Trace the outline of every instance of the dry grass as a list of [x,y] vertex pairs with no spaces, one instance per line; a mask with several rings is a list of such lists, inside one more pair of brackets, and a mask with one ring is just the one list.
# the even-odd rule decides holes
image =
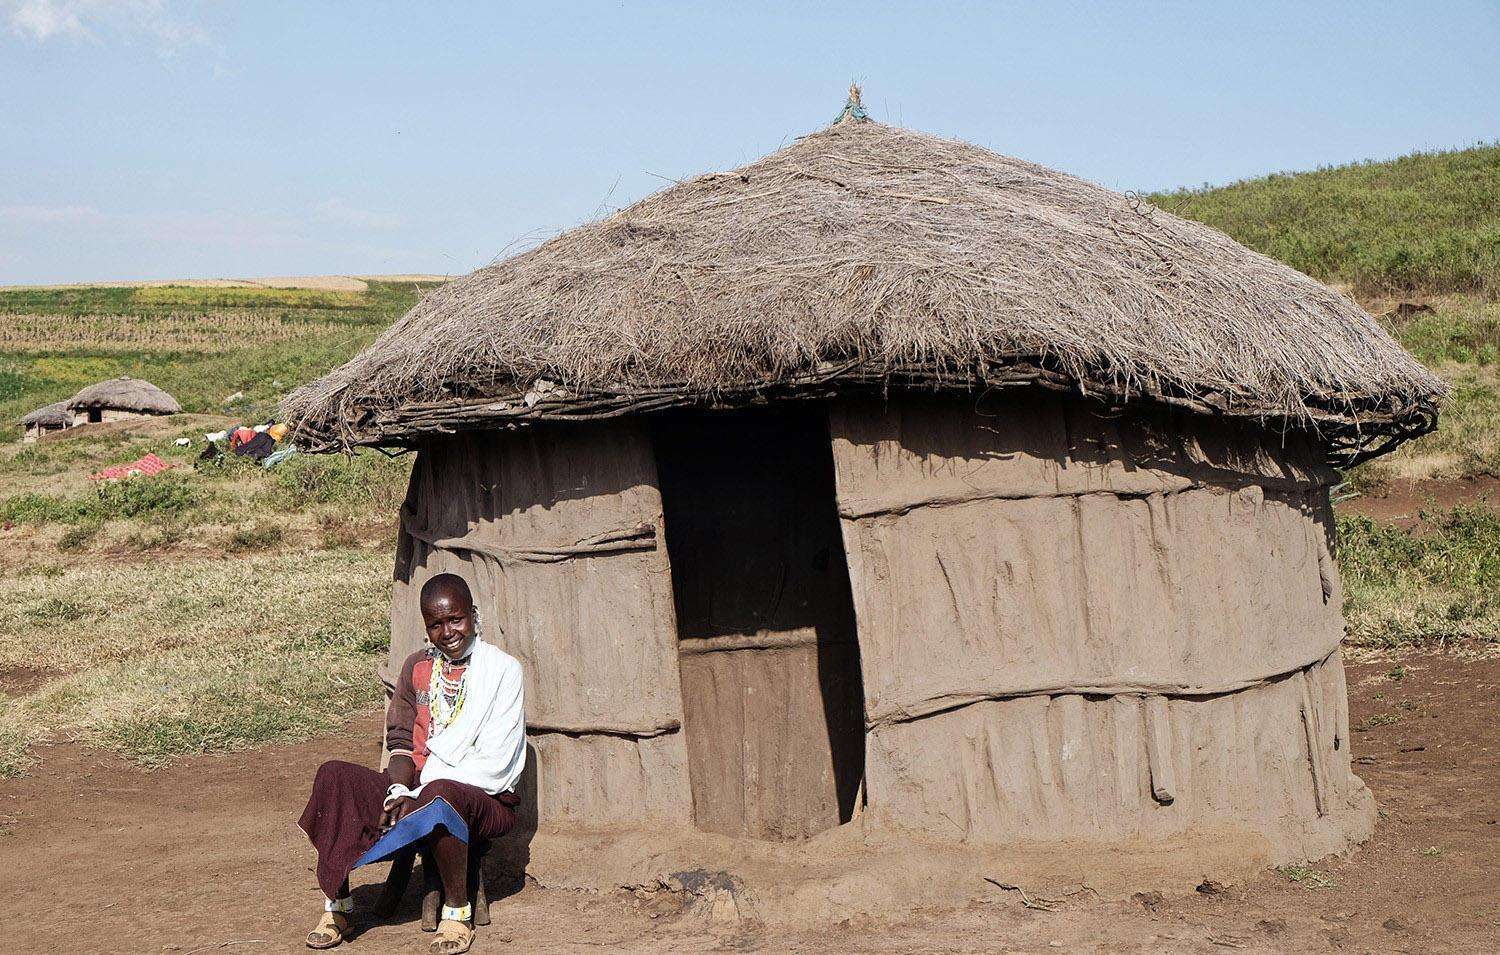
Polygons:
[[103,354],[156,350],[192,354],[218,354],[230,349],[295,339],[317,330],[318,323],[302,314],[260,309],[212,309],[198,312],[175,311],[160,315],[118,314],[71,315],[50,313],[0,313],[0,351],[16,354],[35,354],[84,349]]
[[55,668],[58,634],[65,634],[71,674],[0,707],[0,774],[24,769],[27,748],[41,739],[82,739],[148,763],[183,753],[218,751],[315,732],[376,701],[380,692],[372,670],[377,650],[385,645],[390,590],[388,553],[344,550],[311,553],[170,561],[150,564],[106,563],[58,564],[0,580],[0,671]]
[[1342,295],[1195,222],[1145,208],[1091,183],[975,147],[871,122],[846,122],[808,136],[763,160],[729,173],[700,176],[434,291],[355,360],[292,395],[283,407],[310,432],[359,442],[380,441],[383,424],[362,419],[425,402],[480,405],[485,397],[516,397],[544,380],[582,403],[601,394],[680,395],[696,400],[747,387],[789,386],[836,366],[867,377],[918,369],[964,386],[1001,379],[1007,367],[1030,362],[1104,392],[1206,397],[1234,414],[1359,416],[1374,405],[1401,414],[1431,407],[1442,386],[1361,309]]
[[201,559],[165,563],[111,562],[67,563],[0,580],[0,631],[8,635],[0,645],[0,669],[49,668],[60,630],[68,634],[70,666],[83,669],[171,649],[208,648],[230,653],[252,647],[301,646],[383,645],[390,576],[385,554],[344,550],[281,555],[252,555],[229,560]]

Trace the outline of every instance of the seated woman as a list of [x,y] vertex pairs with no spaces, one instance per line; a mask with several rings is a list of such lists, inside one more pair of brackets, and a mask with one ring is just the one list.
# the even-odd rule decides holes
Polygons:
[[[344,761],[328,761],[319,768],[300,824],[318,852],[317,878],[326,898],[324,916],[306,939],[309,948],[330,948],[345,940],[354,907],[347,876],[363,854],[400,819],[440,799],[448,804],[468,828],[468,838],[477,842],[501,836],[514,825],[515,788],[526,762],[522,669],[515,659],[480,638],[477,615],[468,585],[457,575],[443,574],[431,578],[420,591],[420,608],[429,645],[405,660],[387,713],[386,746],[391,758],[384,773]],[[424,837],[433,850],[443,887],[444,905],[432,955],[455,955],[469,950],[473,937],[467,879],[468,843],[447,827],[439,826]]]

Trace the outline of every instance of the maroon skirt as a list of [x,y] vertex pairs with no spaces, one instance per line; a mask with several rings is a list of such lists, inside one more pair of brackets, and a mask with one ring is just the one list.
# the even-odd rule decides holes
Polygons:
[[[327,898],[336,899],[356,860],[381,837],[379,825],[386,793],[392,782],[387,773],[336,759],[322,764],[315,775],[311,795],[299,823],[318,853],[317,880]],[[451,780],[437,780],[423,786],[417,801],[417,809],[441,797],[466,821],[472,841],[484,841],[502,836],[514,826],[517,797],[508,792],[493,796],[476,787]]]

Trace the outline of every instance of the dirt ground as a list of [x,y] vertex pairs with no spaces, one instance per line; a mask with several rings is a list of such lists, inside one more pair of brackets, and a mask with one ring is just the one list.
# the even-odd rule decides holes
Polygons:
[[[713,923],[697,909],[640,902],[626,893],[600,896],[527,884],[494,905],[495,924],[480,931],[474,952],[680,952],[747,951],[824,953],[1009,952],[1500,952],[1500,659],[1414,656],[1355,664],[1350,671],[1356,766],[1379,800],[1380,820],[1374,839],[1347,858],[1265,874],[1250,883],[1179,897],[1106,900],[1079,893],[1042,908],[1026,908],[1018,892],[998,889],[963,910],[920,912],[889,924],[847,922],[794,932]],[[313,858],[294,822],[315,765],[326,758],[375,759],[377,720],[372,716],[318,741],[225,757],[193,758],[151,773],[104,755],[53,747],[29,777],[0,783],[0,950],[253,955],[298,951],[320,903],[311,872]],[[418,931],[413,897],[393,924],[367,926],[343,951],[365,953],[424,952],[429,938]],[[368,904],[373,888],[356,888],[356,898]],[[384,878],[379,865],[363,879]]]
[[1422,511],[1445,511],[1460,505],[1480,506],[1500,510],[1500,478],[1487,475],[1477,475],[1464,478],[1416,481],[1407,479],[1395,479],[1377,490],[1342,502],[1340,506],[1342,512],[1360,515],[1408,529],[1422,525]]

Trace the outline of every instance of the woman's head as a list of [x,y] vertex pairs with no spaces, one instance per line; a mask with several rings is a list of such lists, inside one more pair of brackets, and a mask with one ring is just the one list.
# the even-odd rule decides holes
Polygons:
[[475,610],[470,589],[465,581],[456,574],[445,573],[434,576],[425,583],[420,594],[420,608],[428,641],[449,659],[460,659],[467,654],[476,632]]

